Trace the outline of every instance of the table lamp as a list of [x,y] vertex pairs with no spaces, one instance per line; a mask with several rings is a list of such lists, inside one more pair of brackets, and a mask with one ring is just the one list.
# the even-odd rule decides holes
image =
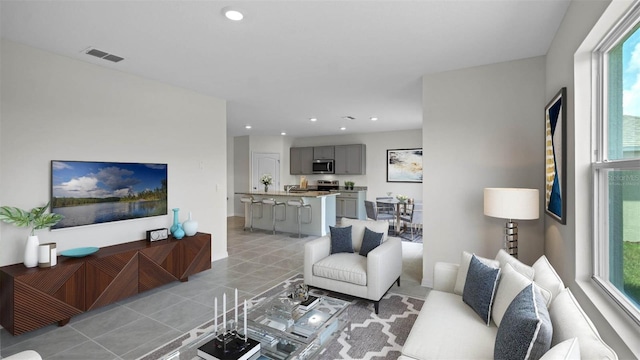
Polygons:
[[484,188],[484,215],[498,218],[509,219],[505,226],[505,249],[508,253],[517,258],[518,254],[517,246],[518,236],[517,222],[513,222],[514,219],[519,220],[531,220],[539,218],[539,193],[537,189],[511,188]]

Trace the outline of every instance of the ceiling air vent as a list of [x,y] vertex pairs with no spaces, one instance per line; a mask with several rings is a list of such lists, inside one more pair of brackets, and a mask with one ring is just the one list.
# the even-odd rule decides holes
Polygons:
[[106,60],[117,63],[118,62],[124,60],[124,58],[93,48],[89,48],[84,51],[84,52],[89,55],[90,55]]
[[345,120],[355,120],[356,118],[352,116],[343,116],[342,119]]

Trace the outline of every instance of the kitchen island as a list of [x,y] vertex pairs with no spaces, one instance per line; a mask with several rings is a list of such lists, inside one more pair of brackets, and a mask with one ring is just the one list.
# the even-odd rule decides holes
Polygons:
[[[329,233],[329,226],[335,226],[336,222],[336,197],[340,193],[325,191],[303,191],[297,190],[292,192],[280,191],[270,191],[268,192],[258,191],[236,192],[235,194],[242,195],[251,195],[257,200],[267,199],[272,198],[278,201],[286,203],[289,200],[298,199],[302,198],[306,203],[310,204],[312,211],[312,220],[310,224],[301,224],[301,234],[323,236]],[[273,227],[272,222],[272,208],[270,205],[253,205],[253,228],[256,229],[271,231]],[[276,231],[297,234],[298,230],[297,217],[297,207],[286,205],[286,221],[276,221]],[[245,227],[249,227],[250,225],[248,208],[245,206]],[[302,209],[302,221],[308,221],[308,210]],[[283,217],[279,206],[276,210],[278,220]],[[262,213],[260,210],[260,206],[262,206]]]

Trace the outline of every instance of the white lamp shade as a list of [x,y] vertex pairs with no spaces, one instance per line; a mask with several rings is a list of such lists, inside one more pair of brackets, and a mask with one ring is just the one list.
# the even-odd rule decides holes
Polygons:
[[539,218],[539,193],[537,189],[511,188],[484,188],[484,214],[493,217],[507,219],[511,219],[530,220]]

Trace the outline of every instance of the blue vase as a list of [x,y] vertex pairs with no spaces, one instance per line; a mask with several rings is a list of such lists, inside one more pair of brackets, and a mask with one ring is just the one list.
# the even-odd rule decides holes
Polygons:
[[173,237],[176,239],[182,239],[185,235],[185,233],[183,229],[182,230],[182,225],[178,223],[177,229],[173,232]]
[[173,234],[177,230],[179,225],[180,225],[179,220],[179,208],[175,208],[171,210],[175,213],[174,214],[173,224],[170,228],[170,233]]

